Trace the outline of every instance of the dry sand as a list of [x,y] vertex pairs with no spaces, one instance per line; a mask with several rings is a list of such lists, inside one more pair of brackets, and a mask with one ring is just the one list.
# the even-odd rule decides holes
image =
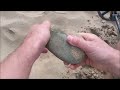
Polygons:
[[[52,26],[58,27],[63,31],[67,33],[73,34],[77,34],[81,32],[89,32],[93,33],[97,35],[104,40],[110,45],[116,44],[118,39],[117,40],[118,32],[117,34],[117,29],[115,28],[113,23],[109,22],[103,20],[98,16],[97,11],[1,11],[0,14],[0,61],[2,61],[6,56],[17,48],[22,42],[24,38],[27,34],[29,30],[30,26],[36,23],[40,23],[45,20],[49,20],[52,22]],[[70,70],[64,66],[63,62],[54,56],[52,53],[48,52],[47,54],[42,54],[34,64],[30,75],[30,78],[46,79],[56,79],[71,78],[69,79],[76,78],[112,78],[109,76],[110,75],[103,72],[97,70],[93,68],[85,66],[86,67],[80,67],[76,70]]]

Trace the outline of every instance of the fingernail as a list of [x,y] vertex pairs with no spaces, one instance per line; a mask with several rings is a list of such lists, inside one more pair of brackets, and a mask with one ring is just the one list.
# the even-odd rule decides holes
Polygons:
[[70,41],[74,38],[70,35],[68,35],[67,39]]

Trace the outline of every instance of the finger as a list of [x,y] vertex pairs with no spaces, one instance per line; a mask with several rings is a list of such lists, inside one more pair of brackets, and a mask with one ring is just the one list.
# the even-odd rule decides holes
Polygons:
[[69,35],[68,35],[67,39],[68,43],[70,43],[72,45],[82,49],[84,51],[86,51],[87,44],[86,40],[84,40],[80,35],[80,37]]
[[64,63],[65,65],[69,65],[69,63],[65,62]]
[[97,36],[95,34],[89,33],[80,33],[80,37],[81,35],[85,40],[90,41],[94,40]]
[[45,21],[39,26],[42,28],[46,30],[47,29],[51,30],[49,29],[51,25],[49,21],[45,20],[47,21]]
[[86,65],[86,60],[84,60],[79,64],[72,64],[67,67],[69,68],[73,70],[74,70],[80,66],[82,66]]
[[47,53],[48,51],[47,47],[46,49],[45,47],[42,52],[43,53]]
[[80,64],[72,65],[72,64],[68,67],[73,70],[74,70],[80,66]]
[[51,26],[50,22],[49,21],[45,21],[41,24],[36,24],[31,27],[31,29],[32,31],[37,30],[35,31],[40,32],[41,30],[46,31],[46,30],[49,31]]

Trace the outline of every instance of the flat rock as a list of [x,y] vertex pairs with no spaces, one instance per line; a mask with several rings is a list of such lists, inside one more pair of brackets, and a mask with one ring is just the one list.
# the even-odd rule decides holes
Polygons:
[[86,56],[84,52],[78,48],[71,45],[66,41],[67,37],[67,36],[68,35],[63,32],[59,30],[54,30],[52,31],[51,32],[51,37],[46,47],[47,47],[49,51],[55,55],[57,57],[63,61],[67,62],[71,64],[77,64],[81,62],[81,61],[85,59]]

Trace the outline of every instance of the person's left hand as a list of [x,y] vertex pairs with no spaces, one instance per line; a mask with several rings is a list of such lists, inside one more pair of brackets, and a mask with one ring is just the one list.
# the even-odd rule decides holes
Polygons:
[[[47,53],[47,51],[48,51],[46,47],[45,47],[48,42],[50,38],[50,29],[51,25],[49,21],[45,21],[41,24],[36,24],[31,27],[30,31],[24,40],[23,44],[21,45],[17,51],[20,53],[18,55],[22,53],[23,54],[19,57],[26,57],[27,60],[33,62],[39,57],[41,53]],[[27,59],[29,58],[30,60]]]
[[37,24],[32,26],[30,31],[26,37],[25,37],[24,41],[15,51],[10,54],[5,58],[4,62],[0,63],[1,67],[1,71],[0,73],[1,77],[0,78],[20,78],[18,79],[28,78],[32,67],[34,62],[35,62],[42,52],[43,53],[47,52],[47,49],[45,47],[50,37],[50,22],[48,21],[46,21],[41,24]]
[[[50,22],[49,21],[45,21],[41,24],[36,24],[32,26],[30,31],[26,38],[25,38],[24,42],[30,42],[28,43],[34,45],[34,48],[36,48],[43,51],[41,52],[43,53],[47,53],[48,49],[47,51],[47,47],[46,49],[45,47],[50,37]],[[31,42],[33,43],[30,43]]]

